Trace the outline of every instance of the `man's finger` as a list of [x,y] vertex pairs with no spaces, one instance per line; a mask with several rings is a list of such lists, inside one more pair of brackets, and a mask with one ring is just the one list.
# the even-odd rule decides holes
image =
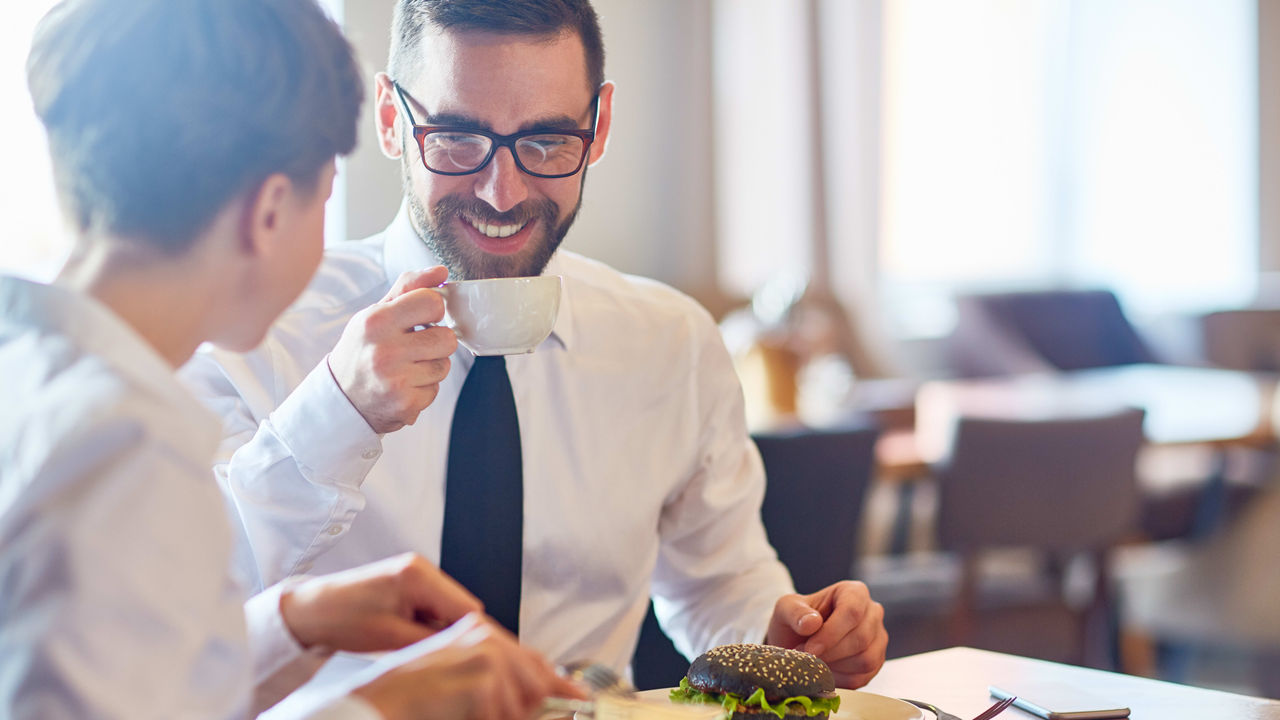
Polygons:
[[[876,610],[865,585],[859,582],[844,581],[830,588],[834,592],[829,593],[830,606],[824,614],[823,626],[808,638],[803,649],[813,654],[833,658],[840,657],[831,652],[846,636],[861,626],[878,628],[882,615],[872,618]],[[863,633],[864,642],[869,642],[874,636],[874,630],[869,630]]]
[[880,633],[869,648],[859,655],[836,662],[831,667],[838,686],[853,689],[863,686],[871,680],[883,666],[887,650],[888,638],[887,633]]
[[837,687],[851,689],[858,689],[868,684],[875,676],[877,672],[865,672],[867,673],[850,674],[832,673]]
[[802,649],[806,652],[825,657],[835,657],[831,652],[846,636],[855,631],[862,621],[863,608],[858,608],[847,605],[837,605],[831,614],[824,619],[821,627],[807,638]]
[[398,295],[383,302],[382,309],[390,313],[390,322],[398,329],[407,332],[418,326],[428,326],[441,321],[445,313],[444,299],[434,287],[427,288],[413,287]]
[[386,295],[379,302],[388,302],[413,289],[437,287],[448,279],[448,270],[442,266],[435,266],[424,270],[414,270],[403,272],[396,280]]
[[553,673],[548,665],[544,665],[541,657],[531,650],[513,643],[507,658],[510,671],[514,679],[513,685],[519,690],[523,704],[530,705],[538,703],[550,692]]
[[385,625],[381,628],[384,647],[377,649],[397,649],[405,647],[432,635],[441,628],[437,628],[424,624],[392,616],[387,619]]
[[478,613],[483,611],[483,603],[455,580],[421,557],[415,559],[415,572],[411,575],[413,583],[406,593],[412,600],[416,614],[450,624],[473,612]]
[[428,360],[415,360],[403,370],[403,377],[405,386],[420,389],[429,386],[437,385],[446,378],[451,366],[451,360],[447,357]]
[[767,634],[768,642],[784,647],[793,648],[799,644],[806,638],[819,630],[823,624],[823,618],[809,603],[805,597],[794,594],[782,596],[776,603]]
[[[856,626],[848,630],[834,641],[822,636],[831,628],[834,633],[840,629],[833,627],[841,621],[829,617],[824,625],[823,630],[808,639],[803,650],[818,655],[830,663],[862,653],[876,641],[881,627],[880,620],[869,611]],[[814,652],[814,647],[821,645],[821,652]]]
[[834,674],[849,677],[875,672],[883,662],[879,655],[879,648],[869,648],[864,653],[837,661],[830,662],[829,666]]
[[408,359],[416,362],[436,360],[450,357],[458,346],[457,336],[454,330],[446,326],[434,325],[414,332],[410,338],[410,343],[407,354]]
[[552,683],[551,695],[558,697],[582,699],[589,699],[589,694],[583,686],[567,678],[557,675]]

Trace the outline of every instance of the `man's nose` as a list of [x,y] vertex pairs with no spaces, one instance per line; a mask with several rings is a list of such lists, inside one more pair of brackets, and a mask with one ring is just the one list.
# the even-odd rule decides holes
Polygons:
[[491,205],[497,212],[506,212],[528,198],[527,177],[517,166],[510,148],[500,147],[496,151],[489,164],[477,174],[474,191],[477,197]]

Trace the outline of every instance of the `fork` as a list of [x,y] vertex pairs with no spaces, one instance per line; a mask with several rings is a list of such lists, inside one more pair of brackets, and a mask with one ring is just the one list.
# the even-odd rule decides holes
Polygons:
[[[599,694],[608,694],[630,698],[635,696],[636,692],[635,688],[610,667],[600,662],[584,660],[571,662],[560,668],[561,675],[587,686],[593,697]],[[542,714],[553,713],[579,713],[587,715],[595,714],[595,700],[577,700],[564,698],[550,697],[545,699],[541,710]]]
[[[1003,699],[973,718],[973,720],[990,720],[1011,706],[1016,699],[1016,696]],[[962,720],[961,718],[941,710],[932,704],[919,701],[902,698],[903,701],[931,712],[936,716],[937,720]]]
[[630,697],[634,697],[636,693],[635,688],[610,667],[602,663],[593,661],[576,661],[567,664],[562,669],[565,676],[572,680],[578,681],[586,685],[594,693],[608,693]]

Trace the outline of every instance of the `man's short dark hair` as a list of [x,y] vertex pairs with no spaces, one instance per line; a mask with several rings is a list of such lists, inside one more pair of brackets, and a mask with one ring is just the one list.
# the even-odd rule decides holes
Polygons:
[[354,149],[363,82],[351,48],[339,29],[312,0],[64,0],[39,23],[27,63],[28,82],[36,112],[47,129],[56,185],[64,210],[77,229],[128,237],[174,253],[184,251],[228,203],[275,173],[285,173],[304,190],[315,187],[320,171],[336,156]]
[[598,17],[589,0],[398,0],[393,15],[388,73],[401,82],[410,81],[421,60],[421,47],[424,36],[433,27],[440,30],[483,31],[516,35],[551,35],[571,30],[580,37],[584,47],[590,93],[594,94],[604,81],[604,48]]

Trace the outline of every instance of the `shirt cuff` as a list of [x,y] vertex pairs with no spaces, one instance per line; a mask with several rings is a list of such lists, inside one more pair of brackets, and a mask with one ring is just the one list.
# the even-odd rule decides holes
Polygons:
[[301,576],[294,576],[274,585],[250,598],[244,606],[251,656],[254,685],[254,710],[258,713],[273,705],[307,681],[333,653],[327,649],[306,650],[302,647],[287,626],[281,611],[281,599],[283,594],[308,578]]
[[327,355],[269,416],[265,422],[288,449],[300,468],[309,476],[314,475],[340,482],[344,479],[357,479],[349,484],[358,485],[382,454],[381,439],[346,396],[330,372]]

